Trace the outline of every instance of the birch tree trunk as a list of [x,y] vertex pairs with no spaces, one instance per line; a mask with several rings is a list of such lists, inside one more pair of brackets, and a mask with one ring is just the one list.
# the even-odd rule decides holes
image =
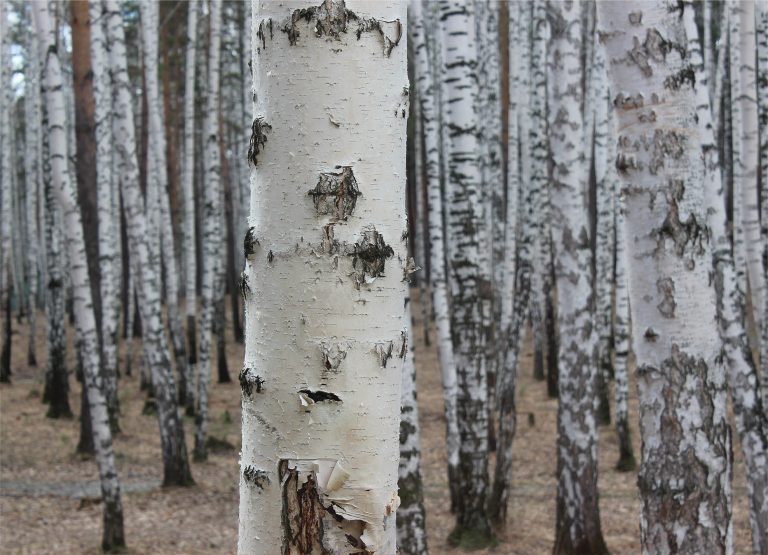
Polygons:
[[25,112],[24,145],[26,201],[26,217],[27,239],[25,243],[28,282],[27,301],[29,306],[28,325],[27,360],[29,366],[36,366],[36,324],[37,306],[36,299],[40,274],[38,246],[42,238],[42,232],[38,227],[38,208],[42,200],[38,195],[41,177],[40,138],[41,113],[40,106],[40,64],[34,34],[30,27],[26,32],[27,49],[27,66],[24,73],[25,83]]
[[[0,154],[0,208],[2,212],[0,222],[0,301],[5,312],[3,330],[2,351],[0,355],[0,382],[10,383],[11,369],[11,309],[12,275],[12,209],[11,156],[12,150],[9,137],[10,119],[10,88],[4,88],[0,93],[0,143],[2,150]],[[4,83],[10,82],[10,45],[7,15],[9,3],[4,3],[0,8],[0,75]]]
[[77,332],[82,344],[81,352],[84,371],[83,386],[87,391],[104,507],[102,549],[107,552],[125,547],[120,486],[116,470],[107,405],[102,390],[100,367],[99,341],[91,295],[82,224],[75,190],[69,176],[66,131],[66,115],[64,102],[62,74],[56,49],[55,34],[51,25],[47,2],[34,6],[33,16],[41,53],[45,52],[44,65],[45,100],[48,108],[48,130],[52,185],[62,209],[71,263],[70,274],[75,292],[74,304]]
[[753,0],[728,0],[729,25],[731,92],[731,99],[733,130],[733,200],[734,252],[737,276],[741,276],[738,282],[750,301],[755,322],[759,330],[764,280],[762,270],[758,196],[757,183],[759,162],[758,147],[757,94],[756,81],[755,5]]
[[639,485],[643,505],[641,539],[644,552],[732,553],[730,432],[726,420],[725,371],[717,361],[720,349],[715,322],[715,291],[708,286],[712,249],[705,231],[706,215],[702,187],[701,138],[697,126],[690,64],[679,5],[673,12],[664,0],[642,4],[642,11],[617,3],[599,3],[600,30],[609,63],[610,88],[614,93],[619,149],[616,163],[623,186],[622,195],[625,199],[627,243],[633,245],[629,267],[633,344],[637,359],[641,430],[643,443]]
[[569,3],[550,3],[548,10],[551,36],[549,46],[550,103],[549,138],[553,169],[551,186],[552,234],[556,263],[558,328],[560,335],[558,351],[558,473],[557,524],[554,553],[608,553],[601,531],[597,487],[597,435],[595,405],[597,369],[595,355],[597,337],[593,325],[594,310],[591,274],[592,262],[590,236],[587,228],[588,216],[587,189],[588,161],[578,146],[584,137],[583,100],[580,53],[582,41],[580,1]]
[[441,130],[438,124],[439,106],[437,77],[434,73],[433,58],[438,47],[436,27],[435,6],[416,0],[410,5],[414,12],[414,26],[413,30],[416,84],[424,132],[426,182],[428,198],[428,227],[430,246],[430,282],[435,323],[436,340],[444,397],[444,411],[446,423],[446,441],[448,481],[451,498],[451,508],[455,510],[458,483],[459,441],[456,407],[457,377],[451,335],[450,311],[446,278],[443,203],[441,188]]
[[202,248],[203,247],[202,311],[200,328],[198,392],[197,400],[195,444],[195,460],[203,460],[207,459],[208,423],[208,388],[211,372],[211,349],[214,312],[217,299],[217,283],[224,283],[218,277],[220,265],[220,259],[223,255],[221,247],[221,160],[219,127],[219,100],[220,82],[219,69],[221,33],[221,1],[212,0],[210,15],[208,82],[204,135],[205,147],[205,174]]
[[444,0],[439,3],[441,24],[444,125],[447,131],[446,155],[448,171],[446,185],[447,198],[446,237],[451,293],[451,324],[457,379],[457,418],[460,441],[459,450],[457,514],[456,526],[448,540],[454,544],[483,546],[494,542],[485,506],[488,484],[488,446],[487,333],[486,320],[490,318],[491,284],[490,268],[481,255],[487,232],[484,216],[478,138],[479,128],[475,102],[478,93],[475,18],[472,3]]
[[750,505],[753,551],[757,554],[768,552],[768,421],[763,411],[758,384],[758,372],[751,353],[746,328],[745,295],[736,285],[734,266],[727,226],[725,202],[711,112],[708,102],[707,79],[700,50],[693,3],[689,1],[684,6],[684,24],[688,42],[689,60],[695,72],[695,94],[697,110],[697,122],[701,140],[703,164],[703,181],[708,220],[713,242],[713,267],[717,300],[717,315],[720,335],[723,345],[737,429],[747,469],[747,483]]
[[256,98],[249,155],[252,164],[251,224],[244,246],[248,262],[242,284],[246,299],[246,353],[240,383],[243,390],[243,445],[241,461],[239,549],[240,554],[395,552],[396,533],[398,433],[402,360],[407,351],[404,309],[406,263],[405,168],[407,82],[405,36],[406,4],[388,1],[326,1],[316,7],[298,0],[281,3],[255,0],[254,9],[253,79]]
[[177,402],[177,394],[162,322],[158,264],[150,258],[147,235],[147,224],[143,208],[143,201],[139,183],[139,170],[136,146],[131,85],[128,77],[122,16],[116,0],[104,0],[108,15],[109,52],[115,98],[113,117],[113,135],[119,159],[119,168],[133,276],[140,276],[136,288],[143,335],[142,339],[144,356],[150,367],[152,383],[156,400],[164,467],[163,474],[163,485],[188,485],[193,483],[188,461],[186,445]]
[[[416,384],[416,371],[414,351],[413,328],[410,312],[412,305],[409,297],[406,297],[407,351],[403,365],[401,387],[400,454],[398,477],[398,494],[400,502],[396,517],[397,527],[397,546],[401,555],[424,555],[428,554],[421,472],[420,428]],[[409,21],[413,22],[416,15],[420,15],[420,10],[414,12]],[[420,4],[418,0],[410,5]]]
[[91,62],[93,73],[93,92],[95,104],[95,123],[98,224],[98,244],[100,273],[102,350],[105,387],[105,392],[110,410],[110,424],[113,432],[119,431],[118,417],[119,407],[117,392],[117,375],[118,371],[117,334],[120,313],[118,279],[116,264],[116,243],[114,220],[118,214],[113,213],[112,153],[113,149],[111,116],[112,108],[111,80],[107,65],[106,37],[104,31],[105,19],[102,2],[93,0],[89,5],[91,44]]
[[198,0],[191,0],[187,5],[188,11],[186,57],[185,65],[184,122],[184,143],[182,171],[182,187],[184,203],[184,240],[186,271],[185,281],[186,301],[186,324],[188,361],[185,366],[186,374],[181,380],[180,389],[180,404],[185,406],[187,414],[194,413],[195,399],[195,366],[197,362],[196,320],[197,308],[197,294],[196,279],[197,273],[194,178],[195,158],[194,138],[195,116],[195,86]]
[[764,410],[768,416],[768,4],[760,1],[757,5],[757,42],[758,70],[758,91],[757,89],[760,147],[760,178],[761,218],[761,234],[763,250],[763,285],[764,289],[761,346],[761,365],[760,382],[762,386],[762,398]]

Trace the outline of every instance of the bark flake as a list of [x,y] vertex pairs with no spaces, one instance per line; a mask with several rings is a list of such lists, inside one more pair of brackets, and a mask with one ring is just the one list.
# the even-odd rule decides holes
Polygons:
[[657,308],[662,316],[669,319],[674,318],[675,316],[676,303],[674,298],[675,288],[674,281],[670,277],[658,279],[656,284],[657,290],[663,297]]
[[339,368],[346,355],[346,350],[338,342],[322,342],[321,346],[323,365],[326,371],[335,373],[339,373]]
[[353,213],[357,199],[361,194],[351,166],[337,166],[341,171],[337,173],[331,172],[322,172],[316,186],[307,193],[312,198],[318,215],[329,215],[336,220],[345,220]]
[[267,141],[267,134],[273,127],[265,121],[263,117],[258,117],[253,120],[249,147],[247,157],[254,167],[257,165],[257,156],[263,149]]
[[243,244],[244,246],[244,254],[246,259],[250,259],[254,255],[256,251],[256,247],[261,245],[254,235],[255,231],[255,227],[250,227],[247,231],[245,235]]
[[256,394],[263,392],[265,380],[256,374],[255,370],[244,366],[239,375],[239,382],[244,395],[250,397],[255,389]]
[[301,403],[306,406],[322,402],[342,402],[341,398],[337,395],[333,393],[320,390],[301,389],[299,392]]

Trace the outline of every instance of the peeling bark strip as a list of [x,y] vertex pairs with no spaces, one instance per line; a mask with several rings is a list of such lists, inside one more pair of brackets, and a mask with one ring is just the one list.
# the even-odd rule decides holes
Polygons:
[[336,220],[345,220],[354,210],[357,199],[361,194],[351,166],[338,166],[342,170],[338,173],[328,172],[321,173],[318,183],[308,194],[312,196],[316,211],[320,215],[329,215]]
[[[708,106],[706,90],[697,97],[689,79],[677,79],[689,64],[697,64],[689,48],[696,38],[687,35],[681,11],[691,9],[681,1],[671,10],[667,0],[644,2],[642,17],[628,16],[624,3],[598,2],[600,32],[610,66],[611,90],[624,92],[615,102],[620,176],[622,181],[627,253],[632,259],[628,266],[633,345],[636,355],[642,443],[642,458],[639,483],[643,506],[641,533],[643,553],[732,553],[730,433],[726,418],[725,376],[717,327],[715,295],[711,286],[712,248],[703,191],[709,186],[705,152],[715,150],[702,130]],[[642,98],[654,105],[651,118]],[[696,114],[696,106],[703,106],[703,113]],[[689,33],[696,27],[689,22]]]
[[279,464],[279,476],[282,487],[282,518],[283,530],[282,555],[328,554],[347,554],[366,555],[375,553],[366,548],[364,539],[366,523],[361,520],[347,518],[332,501],[327,501],[326,494],[334,485],[334,471],[340,467],[336,465],[328,478],[324,487],[319,484],[318,465],[311,461],[301,461],[281,460]]
[[[385,55],[389,58],[394,47],[398,45],[403,33],[402,25],[399,19],[388,21],[360,17],[354,12],[347,9],[344,0],[326,0],[316,7],[298,9],[293,12],[289,21],[284,24],[281,30],[288,35],[289,45],[296,45],[300,32],[297,24],[302,21],[308,24],[315,23],[313,31],[316,37],[329,37],[333,39],[340,40],[342,34],[346,34],[349,21],[357,21],[357,27],[355,33],[358,41],[363,33],[377,31],[383,40]],[[382,25],[389,25],[393,27],[391,35],[387,33]],[[262,41],[262,47],[266,48],[263,32],[259,37]],[[271,19],[269,25],[271,40]],[[263,29],[260,24],[259,33]]]

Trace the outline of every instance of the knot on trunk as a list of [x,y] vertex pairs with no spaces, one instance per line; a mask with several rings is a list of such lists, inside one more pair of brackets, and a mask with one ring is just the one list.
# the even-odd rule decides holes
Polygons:
[[330,172],[321,172],[317,185],[307,193],[313,198],[313,200],[318,215],[329,215],[336,220],[345,220],[354,210],[357,198],[361,194],[351,166],[336,166],[342,170],[338,173]]

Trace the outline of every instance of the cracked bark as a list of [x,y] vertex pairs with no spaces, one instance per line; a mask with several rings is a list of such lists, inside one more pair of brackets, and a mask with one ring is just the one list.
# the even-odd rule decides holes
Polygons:
[[[679,5],[671,11],[665,1],[650,2],[628,14],[625,5],[604,3],[598,5],[600,31],[608,59],[611,91],[624,91],[614,99],[619,148],[620,176],[626,209],[625,227],[627,244],[631,245],[629,271],[633,344],[637,359],[642,445],[639,485],[642,502],[641,535],[643,551],[732,553],[730,432],[726,419],[725,370],[718,362],[720,347],[715,320],[715,294],[709,283],[712,252],[709,235],[703,227],[706,209],[702,187],[695,186],[703,180],[702,139],[696,120],[694,92],[688,83],[667,81],[688,63],[689,54]],[[673,318],[658,309],[668,291],[659,292],[656,282],[669,278],[675,282]]]

